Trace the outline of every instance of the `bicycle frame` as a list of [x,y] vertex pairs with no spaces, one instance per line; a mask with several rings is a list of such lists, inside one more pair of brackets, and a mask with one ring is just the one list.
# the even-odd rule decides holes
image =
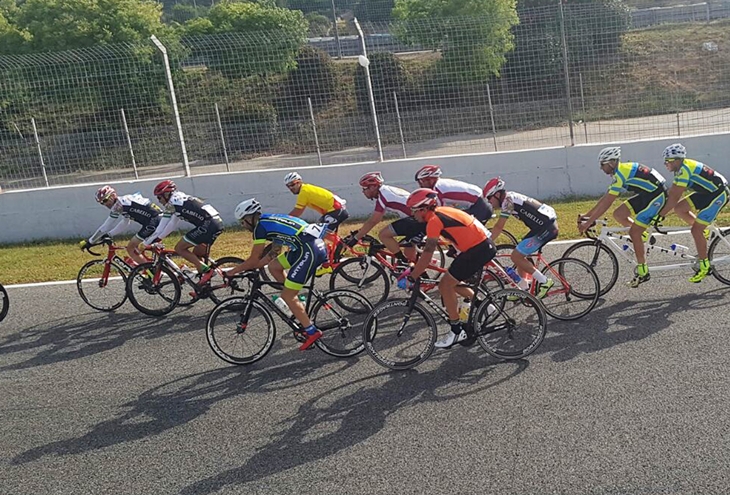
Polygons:
[[[174,250],[168,250],[163,249],[154,251],[158,257],[157,263],[164,263],[178,278],[183,280],[194,290],[196,295],[199,295],[205,290],[195,281],[181,268],[175,262],[171,257],[177,254]],[[156,284],[160,284],[161,270],[155,270],[153,277],[153,282]],[[224,282],[218,285],[204,288],[206,290],[213,290],[228,286],[228,284]],[[215,260],[209,257],[210,247],[208,247],[204,259],[215,264]],[[218,267],[213,267],[212,269],[217,270],[221,275],[222,273]]]
[[[547,295],[565,294],[569,294],[571,290],[570,284],[566,281],[564,277],[547,262],[543,256],[541,250],[536,253],[528,256],[528,258],[535,258],[537,262],[532,264],[543,273],[546,268],[553,277],[557,278],[560,283],[556,284],[556,288],[549,290]],[[487,264],[487,268],[494,270],[503,282],[513,288],[523,290],[506,272],[500,263],[494,260],[497,258],[508,258],[510,254],[499,254]],[[530,284],[529,292],[536,297],[537,294],[537,284]]]

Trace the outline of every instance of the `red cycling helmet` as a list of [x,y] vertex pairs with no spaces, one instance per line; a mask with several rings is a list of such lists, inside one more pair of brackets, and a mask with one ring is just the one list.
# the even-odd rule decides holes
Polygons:
[[375,172],[370,172],[363,175],[359,180],[359,185],[364,188],[375,185],[376,186],[381,186],[384,182],[381,172],[377,171]]
[[102,203],[106,202],[110,198],[116,195],[116,192],[114,188],[108,185],[105,185],[97,190],[95,197],[97,202]]
[[442,176],[442,172],[439,166],[433,165],[426,165],[417,171],[415,176],[415,180],[418,181],[427,178],[438,178]]
[[412,209],[431,208],[435,208],[438,203],[438,195],[435,190],[424,188],[419,188],[412,192],[409,196],[406,203],[408,207]]
[[505,183],[500,177],[496,177],[489,180],[485,185],[483,189],[483,197],[488,198],[492,196],[498,192],[505,189]]
[[164,194],[165,193],[171,193],[177,190],[177,186],[173,181],[169,180],[165,180],[156,185],[154,189],[153,193],[156,197]]

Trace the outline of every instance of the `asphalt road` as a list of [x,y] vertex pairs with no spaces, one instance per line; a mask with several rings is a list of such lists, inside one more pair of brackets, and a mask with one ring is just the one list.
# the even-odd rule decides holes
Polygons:
[[[205,301],[161,319],[145,317],[126,304],[115,314],[98,314],[83,304],[72,285],[9,289],[12,307],[0,330],[0,494],[33,494],[386,493],[604,494],[663,493],[726,493],[730,474],[727,457],[730,440],[727,319],[730,290],[711,278],[698,285],[688,283],[688,271],[657,275],[638,291],[618,285],[585,320],[570,324],[551,321],[546,341],[528,361],[498,363],[477,347],[438,352],[412,372],[385,372],[366,355],[350,360],[336,360],[316,350],[299,353],[292,337],[280,335],[270,356],[250,367],[229,367],[210,352],[204,334],[205,315],[213,307]],[[621,285],[630,278],[630,270],[622,264]]]

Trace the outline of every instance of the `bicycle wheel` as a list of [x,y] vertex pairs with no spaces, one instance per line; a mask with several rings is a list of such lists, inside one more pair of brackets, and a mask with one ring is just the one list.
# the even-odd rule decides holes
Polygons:
[[[329,282],[330,291],[344,289],[354,291],[366,297],[374,306],[386,300],[390,290],[390,277],[383,266],[370,257],[361,257],[346,260],[339,264],[332,273]],[[349,310],[357,310],[357,306]]]
[[499,244],[504,245],[509,245],[516,246],[519,242],[513,234],[506,230],[503,230],[497,238],[492,240],[495,245]]
[[6,290],[2,284],[0,284],[0,321],[3,321],[7,315],[9,310],[9,304],[10,306],[8,294]]
[[[166,266],[157,266],[153,263],[144,263],[133,269],[127,280],[127,295],[134,306],[143,313],[152,316],[162,316],[173,310],[180,299],[181,289],[177,276]],[[156,284],[153,280],[159,275],[159,280]]]
[[365,348],[370,356],[380,365],[393,370],[403,370],[413,368],[427,359],[433,353],[438,335],[437,326],[431,314],[420,302],[416,302],[412,309],[406,313],[410,300],[403,299],[384,302],[378,305],[368,314],[363,326],[364,334]]
[[[211,289],[208,293],[210,298],[214,303],[218,304],[224,299],[238,293],[241,295],[250,291],[248,286],[234,288],[223,283],[221,277],[217,275],[213,277]],[[225,272],[244,262],[244,260],[237,257],[229,256],[227,257],[223,257],[215,261],[213,268],[222,272]]]
[[478,342],[484,350],[495,358],[509,360],[525,358],[535,351],[544,339],[547,329],[547,316],[540,302],[526,291],[508,288],[496,292],[479,306],[471,322],[476,333]]
[[[219,358],[229,363],[239,365],[246,365],[251,364],[263,358],[272,349],[276,333],[276,329],[271,313],[261,303],[256,300],[251,301],[246,297],[237,296],[224,300],[213,309],[208,317],[206,325],[206,335],[209,346]],[[245,312],[250,301],[250,314],[244,321]]]
[[122,268],[112,261],[109,265],[108,275],[104,276],[107,260],[97,259],[88,262],[81,268],[77,276],[76,283],[78,292],[83,301],[91,307],[100,311],[113,311],[123,305],[127,298],[126,287],[127,276]]
[[599,280],[601,291],[600,289],[599,297],[605,296],[613,287],[618,279],[619,271],[619,264],[616,256],[611,249],[601,242],[593,240],[585,240],[572,245],[562,254],[562,258],[572,258],[581,260],[588,264],[595,272]]
[[547,314],[552,317],[563,321],[576,320],[590,313],[598,301],[600,290],[600,284],[597,276],[587,263],[577,259],[569,258],[561,258],[548,264],[547,269],[542,273],[554,281],[554,285],[541,300]]
[[349,290],[334,290],[325,293],[318,297],[312,309],[311,314],[312,323],[323,332],[323,336],[315,342],[316,346],[325,353],[337,357],[350,357],[358,354],[364,350],[362,326],[367,316],[373,308],[372,304],[364,296]]
[[712,241],[708,250],[708,258],[710,261],[712,269],[711,272],[716,279],[723,284],[730,285],[730,241],[725,237],[730,233],[729,229],[722,232],[722,236],[718,236]]

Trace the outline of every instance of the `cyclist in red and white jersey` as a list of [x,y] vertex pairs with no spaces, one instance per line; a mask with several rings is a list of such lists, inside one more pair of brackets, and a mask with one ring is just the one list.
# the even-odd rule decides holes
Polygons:
[[415,179],[421,188],[427,188],[437,192],[439,201],[442,205],[461,209],[475,217],[481,222],[485,223],[492,218],[493,210],[491,206],[482,196],[482,189],[475,185],[454,179],[443,178],[441,168],[435,165],[426,165],[416,172]]

